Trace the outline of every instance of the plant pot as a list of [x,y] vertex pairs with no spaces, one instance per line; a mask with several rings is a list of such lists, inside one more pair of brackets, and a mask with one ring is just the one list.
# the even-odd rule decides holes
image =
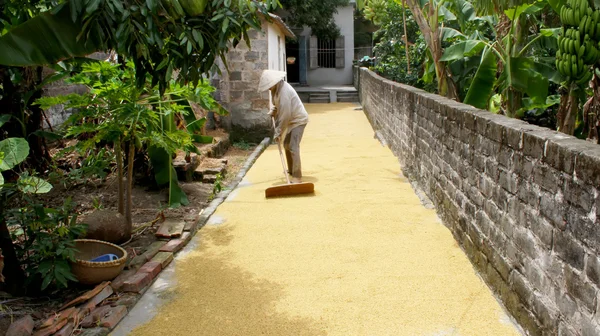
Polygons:
[[[122,271],[125,265],[127,258],[127,252],[122,248],[114,244],[98,240],[86,239],[75,240],[75,247],[77,250],[75,257],[76,261],[71,263],[71,271],[75,277],[81,284],[90,285],[96,285],[104,281],[110,281],[117,277]],[[113,254],[119,257],[117,260],[105,262],[91,262],[90,260],[105,254]]]

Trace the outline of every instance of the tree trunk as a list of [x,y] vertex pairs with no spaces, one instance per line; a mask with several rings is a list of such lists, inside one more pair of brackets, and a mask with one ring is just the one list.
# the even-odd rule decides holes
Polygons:
[[25,275],[18,259],[6,221],[4,214],[3,207],[0,205],[0,212],[3,216],[0,220],[0,248],[4,257],[4,269],[2,270],[5,280],[5,284],[9,293],[15,295],[22,295],[25,291],[24,285],[25,281]]
[[414,18],[418,25],[420,30],[424,37],[433,58],[436,70],[436,74],[438,82],[438,90],[439,94],[455,100],[459,99],[457,88],[449,73],[445,63],[440,60],[443,54],[443,49],[441,45],[441,31],[439,28],[437,17],[437,7],[433,6],[432,2],[429,3],[430,8],[429,12],[429,16],[432,21],[431,23],[427,21],[427,19],[423,13],[417,0],[407,0],[407,4],[412,13]]
[[121,215],[125,215],[124,208],[124,200],[125,194],[124,196],[123,173],[123,165],[122,144],[120,140],[115,144],[116,159],[117,161],[118,196],[118,211]]
[[133,177],[134,166],[135,148],[135,144],[132,142],[129,143],[128,165],[127,170],[127,195],[125,215],[126,223],[127,226],[126,231],[128,234],[128,236],[131,235],[132,229],[132,199]]
[[600,144],[600,79],[595,72],[596,68],[595,69],[593,78],[591,82],[591,86],[594,94],[584,106],[584,120],[586,124],[587,136],[588,139]]
[[578,89],[576,84],[571,83],[569,88],[566,92],[562,94],[560,107],[558,115],[558,130],[563,133],[570,135],[574,135],[575,129],[576,119],[579,112],[579,98],[577,94]]

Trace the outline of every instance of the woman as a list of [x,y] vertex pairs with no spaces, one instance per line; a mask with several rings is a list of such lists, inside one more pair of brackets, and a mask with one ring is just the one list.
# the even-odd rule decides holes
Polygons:
[[306,126],[308,122],[308,114],[298,95],[291,85],[285,81],[286,73],[281,71],[269,70],[265,70],[261,77],[259,85],[259,92],[264,92],[269,90],[272,98],[272,106],[269,115],[275,119],[275,128],[274,141],[278,141],[282,138],[284,139],[283,144],[287,160],[288,172],[292,177],[291,181],[294,183],[301,183],[302,176],[300,154],[299,146]]

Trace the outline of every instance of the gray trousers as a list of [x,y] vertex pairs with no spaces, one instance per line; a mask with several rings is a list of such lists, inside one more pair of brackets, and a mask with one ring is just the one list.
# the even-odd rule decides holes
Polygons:
[[300,152],[300,144],[306,125],[301,125],[289,130],[284,140],[284,147],[286,156],[288,171],[293,177],[298,178],[302,177],[301,165]]

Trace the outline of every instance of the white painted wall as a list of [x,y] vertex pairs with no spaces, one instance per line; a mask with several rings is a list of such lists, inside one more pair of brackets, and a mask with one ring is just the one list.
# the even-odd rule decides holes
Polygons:
[[[351,85],[353,81],[352,63],[354,56],[354,5],[349,5],[338,9],[338,13],[334,16],[336,23],[340,28],[340,32],[345,38],[345,68],[341,69],[329,68],[321,68],[312,70],[308,69],[308,84],[311,86],[336,85]],[[307,28],[303,33],[303,35],[311,35]]]
[[285,36],[279,27],[273,24],[268,24],[268,61],[269,69],[272,70],[286,71],[286,65],[285,61],[286,57],[285,44]]

